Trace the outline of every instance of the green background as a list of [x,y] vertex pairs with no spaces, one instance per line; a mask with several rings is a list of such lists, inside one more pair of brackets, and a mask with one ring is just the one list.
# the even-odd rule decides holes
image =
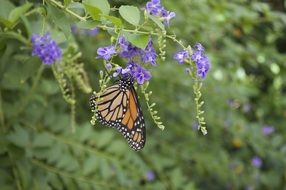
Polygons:
[[[159,64],[151,69],[152,77],[149,89],[153,91],[151,101],[157,103],[156,107],[166,128],[162,131],[154,125],[141,95],[140,100],[146,121],[147,141],[144,149],[139,152],[132,151],[122,136],[115,130],[100,126],[92,127],[90,121],[92,114],[89,107],[89,95],[76,89],[76,131],[72,134],[70,108],[64,100],[50,67],[45,66],[43,72],[39,72],[42,63],[35,57],[31,57],[31,48],[16,40],[0,34],[0,119],[1,123],[0,152],[0,189],[140,189],[219,189],[235,190],[268,189],[286,189],[286,130],[285,126],[286,116],[286,18],[286,1],[228,0],[161,1],[168,10],[176,12],[176,17],[172,20],[168,31],[174,34],[186,44],[194,44],[199,41],[204,45],[212,65],[202,89],[208,131],[208,135],[204,136],[193,127],[196,124],[192,82],[183,69],[187,66],[178,64],[171,58],[180,48],[168,40],[166,49],[167,61],[158,60]],[[99,69],[103,69],[102,61],[95,59],[97,47],[110,45],[109,35],[102,30],[95,36],[75,34],[73,38],[83,55],[81,59],[83,63],[93,89],[98,90]],[[29,31],[22,29],[23,36],[27,36],[37,24],[35,17],[29,17],[30,26]],[[261,128],[268,124],[275,128],[274,133],[268,136],[263,135]],[[262,159],[262,168],[255,168],[250,161],[256,155]],[[112,6],[119,6],[123,4],[134,5],[134,1],[109,1]],[[151,171],[155,176],[154,180],[148,180],[146,174]],[[136,1],[136,5],[143,7],[146,1]],[[5,15],[6,9],[0,8],[1,16]],[[25,1],[14,1],[15,7]],[[1,25],[1,33],[5,29]]]

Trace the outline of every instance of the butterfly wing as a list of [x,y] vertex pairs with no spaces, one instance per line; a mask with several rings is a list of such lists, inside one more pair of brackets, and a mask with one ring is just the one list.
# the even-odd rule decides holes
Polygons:
[[123,118],[123,116],[127,109],[128,97],[128,92],[120,90],[120,86],[118,85],[114,85],[112,86],[107,88],[101,93],[96,95],[92,95],[90,99],[91,109],[92,107],[93,112],[95,112],[97,118],[100,123],[109,127],[115,127],[120,123]]
[[145,144],[146,138],[146,133],[145,124],[142,111],[138,99],[135,89],[132,86],[129,91],[129,98],[127,110],[119,126],[118,125],[118,130],[122,133],[127,140],[131,148],[135,150],[139,150],[143,148]]

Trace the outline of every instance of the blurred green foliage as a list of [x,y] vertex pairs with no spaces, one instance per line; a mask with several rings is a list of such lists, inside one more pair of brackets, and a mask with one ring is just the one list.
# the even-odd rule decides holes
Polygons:
[[[89,95],[76,89],[76,130],[72,133],[70,108],[64,99],[50,67],[43,67],[37,58],[32,57],[28,41],[15,33],[5,33],[3,24],[21,31],[23,35],[29,38],[31,34],[41,29],[41,21],[35,16],[23,15],[20,10],[26,12],[31,4],[27,4],[8,16],[12,9],[25,3],[17,0],[13,2],[3,1],[0,7],[1,26],[0,35],[0,123],[1,127],[0,154],[0,185],[2,190],[15,189],[189,189],[286,189],[286,131],[285,127],[286,115],[286,20],[285,1],[273,1],[241,0],[230,1],[224,0],[163,1],[164,6],[178,14],[171,24],[170,30],[187,44],[193,44],[198,41],[203,43],[212,62],[212,67],[203,87],[203,94],[209,133],[205,137],[195,129],[194,101],[192,91],[192,82],[184,72],[184,67],[175,63],[172,59],[172,54],[179,49],[171,42],[167,44],[167,59],[152,70],[153,77],[150,83],[150,88],[153,92],[152,100],[156,103],[166,127],[164,132],[155,127],[147,111],[142,95],[140,99],[147,126],[147,144],[141,152],[135,152],[129,148],[125,140],[117,131],[103,127],[93,128],[89,122],[92,115],[88,103]],[[76,34],[71,38],[76,41],[82,54],[80,62],[83,62],[92,87],[98,89],[99,70],[103,68],[101,62],[95,59],[97,47],[109,44],[109,36],[102,31],[94,37]],[[262,168],[256,168],[250,163],[253,156],[259,156],[262,160]],[[262,133],[263,125],[272,125],[275,129],[274,133],[267,136]],[[114,6],[125,4],[134,5],[134,1],[122,1],[109,1]],[[155,173],[154,180],[147,175],[150,171]],[[146,1],[137,1],[139,6],[143,6]],[[59,40],[63,34],[54,33]],[[49,19],[53,17],[48,10]],[[68,33],[68,29],[61,29]]]

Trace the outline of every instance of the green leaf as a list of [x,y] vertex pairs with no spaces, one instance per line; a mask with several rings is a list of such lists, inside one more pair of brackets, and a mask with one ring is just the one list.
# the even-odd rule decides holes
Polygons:
[[99,23],[100,22],[92,21],[81,21],[77,23],[77,27],[83,29],[92,29],[96,28],[96,27]]
[[29,133],[23,128],[19,126],[16,126],[15,129],[15,131],[11,133],[7,136],[8,141],[9,141],[15,145],[21,147],[25,147],[29,145],[30,143]]
[[53,140],[50,136],[49,134],[44,132],[44,133],[37,134],[35,137],[34,142],[33,140],[33,145],[36,147],[48,147],[52,145],[54,141]]
[[72,1],[73,0],[64,0],[64,6],[67,7]]
[[15,7],[10,1],[6,0],[1,0],[0,13],[0,17],[5,18],[7,19],[9,15],[9,14]]
[[119,12],[123,19],[124,19],[128,22],[133,25],[138,26],[140,21],[140,12],[138,8],[134,6],[122,6],[119,8]]
[[11,11],[12,10],[13,10],[15,6],[9,1],[5,0],[1,0],[0,13],[0,24],[1,22],[4,26],[8,27],[12,25],[12,23],[8,20],[9,14]]
[[68,6],[69,9],[84,9],[84,5],[82,3],[76,2],[71,2]]
[[10,22],[11,21],[14,24],[19,18],[31,8],[33,4],[31,3],[27,3],[21,6],[17,7],[11,11],[8,18]]
[[98,160],[96,156],[92,155],[90,156],[84,161],[83,166],[83,175],[87,176],[88,175],[89,175],[94,172],[95,172],[96,168],[97,170],[98,164]]
[[141,34],[135,34],[127,32],[123,32],[123,34],[130,43],[131,43],[135,46],[142,49],[145,49],[148,43],[150,38],[149,35]]
[[[86,6],[90,7],[88,9],[94,9],[95,11],[95,7],[98,11],[99,9],[104,15],[108,15],[110,11],[110,6],[107,0],[86,0],[83,2],[86,8]],[[92,15],[89,11],[90,10],[86,10],[91,14]]]
[[108,161],[104,159],[100,159],[100,171],[103,178],[105,179],[109,177],[110,177],[111,173],[111,168],[108,162],[106,162]]
[[58,168],[64,169],[68,171],[74,171],[79,168],[79,164],[77,160],[73,157],[70,155],[66,154],[65,156],[64,154],[56,164]]
[[122,23],[121,19],[116,17],[107,15],[103,15],[103,17],[110,21],[117,27],[121,27],[122,25]]
[[107,152],[109,152],[113,154],[122,155],[124,155],[128,150],[125,149],[128,148],[129,148],[127,144],[121,139],[120,140],[116,140],[112,141],[112,142],[107,148]]
[[83,4],[78,2],[72,2],[66,7],[71,10],[77,14],[83,16],[84,16],[85,12],[85,8]]
[[48,15],[53,21],[58,28],[60,28],[67,38],[71,35],[70,22],[64,13],[64,12],[48,4]]
[[91,5],[87,4],[84,4],[86,10],[94,20],[100,20],[100,17],[102,13],[100,9]]
[[10,27],[12,25],[12,21],[11,23],[8,19],[5,19],[1,17],[0,18],[0,23],[1,23],[7,27]]
[[111,131],[105,130],[107,131],[103,131],[100,135],[97,140],[97,146],[100,147],[100,148],[105,146],[111,142],[114,137],[114,135],[113,131]]
[[159,18],[148,14],[148,17],[158,26],[160,26],[158,27],[162,30],[165,30],[165,26],[163,25],[161,20]]

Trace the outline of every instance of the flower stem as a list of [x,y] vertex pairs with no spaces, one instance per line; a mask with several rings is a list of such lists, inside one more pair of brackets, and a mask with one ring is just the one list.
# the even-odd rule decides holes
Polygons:
[[65,7],[59,2],[55,0],[45,0],[49,2],[50,2],[56,6],[62,9],[68,13],[82,21],[86,21],[86,18],[79,15]]

